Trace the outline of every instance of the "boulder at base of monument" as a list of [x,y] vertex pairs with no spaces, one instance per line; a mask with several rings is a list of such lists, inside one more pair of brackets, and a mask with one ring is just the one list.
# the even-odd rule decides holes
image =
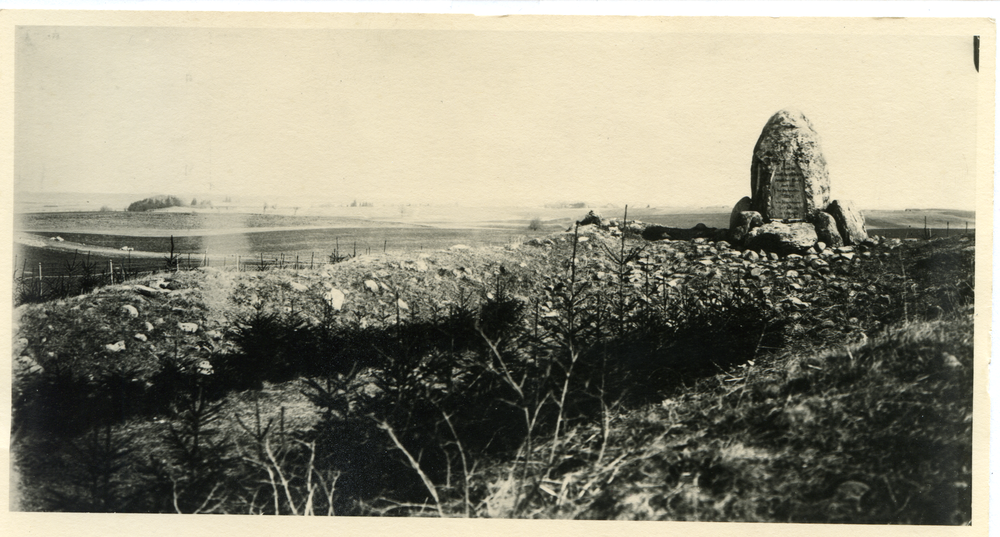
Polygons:
[[836,222],[838,230],[843,240],[846,245],[856,245],[868,240],[868,236],[864,220],[862,216],[854,207],[850,201],[835,200],[827,207],[826,212],[833,216]]
[[766,222],[774,220],[807,220],[813,213],[823,210],[829,203],[830,185],[826,162],[821,150],[819,138],[810,121],[800,112],[782,109],[770,118],[763,129],[753,151],[751,171],[751,185],[752,209],[760,213]]
[[739,225],[740,213],[747,211],[751,211],[752,200],[748,197],[743,197],[734,207],[731,212],[729,228],[732,231]]
[[814,226],[807,222],[786,223],[776,222],[771,222],[750,230],[744,241],[747,248],[754,250],[763,250],[780,254],[801,253],[817,243],[817,236]]
[[762,225],[763,220],[760,214],[755,211],[742,211],[736,215],[735,224],[734,226],[731,221],[730,240],[735,244],[740,244],[751,230]]
[[831,248],[835,248],[844,246],[844,241],[838,230],[837,223],[833,216],[825,212],[820,211],[813,215],[812,222],[814,224],[817,236],[819,241],[824,243]]

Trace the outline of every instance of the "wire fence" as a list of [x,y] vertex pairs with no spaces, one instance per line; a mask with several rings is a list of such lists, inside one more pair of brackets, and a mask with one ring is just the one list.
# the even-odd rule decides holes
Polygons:
[[161,258],[127,256],[115,259],[95,256],[88,252],[78,254],[61,261],[31,261],[15,258],[14,281],[14,296],[15,304],[33,303],[83,294],[102,286],[132,282],[158,274],[166,274],[197,269],[210,266],[239,272],[285,269],[306,270],[342,262],[352,258],[354,254],[337,252],[327,255],[312,253],[307,255],[278,253],[249,255],[235,254],[183,254],[165,255]]
[[[134,256],[127,252],[117,255],[109,253],[95,254],[89,251],[50,253],[41,258],[28,259],[35,256],[15,256],[13,284],[15,305],[41,302],[84,294],[99,287],[136,281],[154,275],[212,267],[240,272],[288,269],[298,270],[313,269],[342,262],[358,256],[381,252],[386,254],[389,245],[387,239],[373,248],[370,244],[354,242],[342,250],[338,243],[331,254],[317,252],[237,254],[183,253],[165,253],[160,257],[144,255]],[[478,241],[484,245],[492,246],[519,243],[527,239],[524,235],[512,235],[500,241]],[[420,245],[408,251],[423,250]]]

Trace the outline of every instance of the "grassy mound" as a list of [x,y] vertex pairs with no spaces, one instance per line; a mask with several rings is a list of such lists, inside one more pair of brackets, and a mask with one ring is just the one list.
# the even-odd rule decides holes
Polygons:
[[15,339],[14,438],[22,510],[536,517],[955,524],[971,518],[972,293],[974,245],[970,237],[914,243],[888,242],[875,247],[774,259],[703,240],[649,243],[585,226],[578,232],[534,240],[520,247],[448,250],[414,256],[363,256],[317,270],[242,272],[208,269],[170,274],[162,282],[100,288],[89,295],[18,307]]

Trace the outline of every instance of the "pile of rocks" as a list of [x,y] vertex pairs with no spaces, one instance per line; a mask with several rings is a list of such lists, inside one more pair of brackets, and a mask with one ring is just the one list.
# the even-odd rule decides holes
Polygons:
[[732,210],[729,229],[729,240],[734,244],[755,250],[760,249],[784,254],[804,252],[818,243],[834,248],[861,244],[869,240],[863,217],[849,201],[830,200],[830,180],[818,136],[811,123],[801,112],[781,109],[768,120],[754,148],[751,169],[751,196],[742,198]]

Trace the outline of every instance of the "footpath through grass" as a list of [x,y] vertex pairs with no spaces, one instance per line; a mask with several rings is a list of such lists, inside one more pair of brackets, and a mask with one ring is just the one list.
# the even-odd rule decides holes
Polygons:
[[975,246],[971,236],[923,242],[886,241],[869,247],[778,259],[702,240],[649,243],[586,225],[579,231],[508,247],[365,256],[315,270],[244,273],[208,268],[129,285],[100,288],[88,295],[16,308],[13,442],[21,510],[282,514],[396,515],[958,524],[971,519],[972,314]]

